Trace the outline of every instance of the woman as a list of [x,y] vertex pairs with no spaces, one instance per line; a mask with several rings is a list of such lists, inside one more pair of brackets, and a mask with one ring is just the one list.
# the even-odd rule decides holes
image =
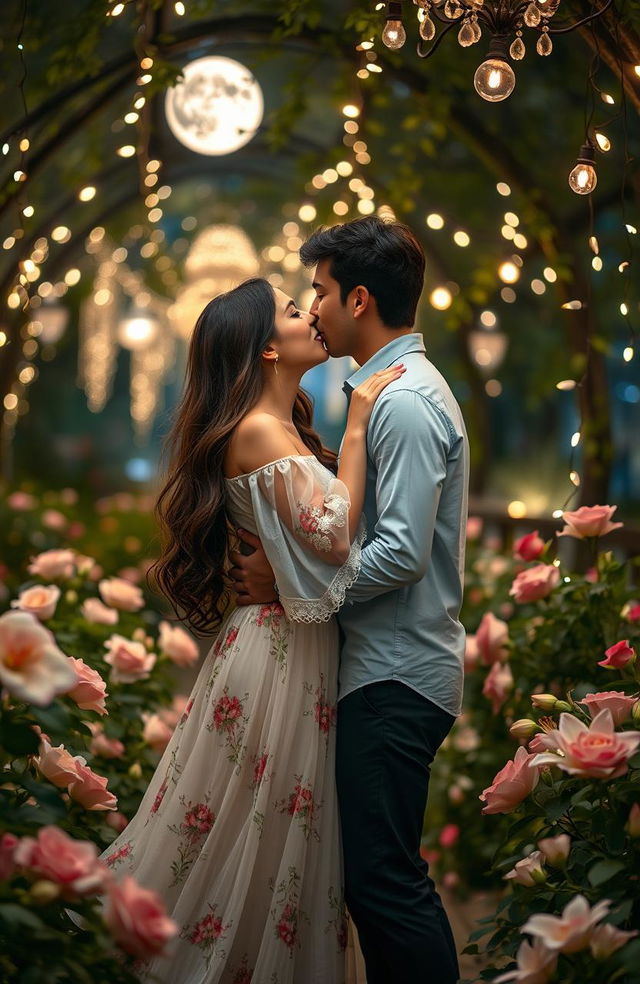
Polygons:
[[159,892],[180,930],[171,952],[145,966],[144,975],[171,984],[340,984],[344,979],[345,922],[334,773],[334,729],[338,643],[334,614],[357,573],[363,533],[360,521],[365,486],[366,426],[376,397],[404,371],[401,365],[372,376],[352,394],[340,466],[311,428],[311,402],[298,388],[303,373],[329,358],[312,317],[264,280],[254,279],[211,301],[198,320],[190,347],[186,389],[168,442],[172,453],[168,479],[158,499],[158,513],[166,535],[165,550],[154,568],[157,581],[181,617],[202,633],[220,626],[228,599],[225,571],[230,523],[259,535],[274,569],[281,603],[237,609],[225,620],[203,666],[183,716],[134,819],[107,852],[107,862],[118,872],[135,874],[140,883]]

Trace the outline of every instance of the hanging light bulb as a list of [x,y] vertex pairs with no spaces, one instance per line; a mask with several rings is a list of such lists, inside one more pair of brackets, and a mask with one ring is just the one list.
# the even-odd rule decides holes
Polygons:
[[436,29],[434,24],[428,14],[421,20],[419,27],[419,36],[425,41],[431,41],[435,37]]
[[571,188],[576,194],[583,195],[588,195],[594,190],[597,184],[597,174],[594,166],[595,154],[595,150],[593,145],[589,139],[581,148],[579,156],[574,167],[569,175],[569,184]]
[[406,33],[401,19],[402,13],[402,6],[400,2],[389,2],[387,5],[386,23],[382,33],[382,40],[386,47],[392,50],[396,50],[402,48],[406,41]]
[[492,102],[502,101],[510,96],[514,89],[516,81],[515,74],[507,60],[506,39],[494,38],[487,55],[487,59],[477,68],[474,78],[474,86],[479,95],[487,101]]

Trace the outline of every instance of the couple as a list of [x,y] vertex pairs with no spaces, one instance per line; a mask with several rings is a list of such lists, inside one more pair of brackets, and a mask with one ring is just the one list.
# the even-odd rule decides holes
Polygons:
[[[447,918],[419,849],[431,762],[460,710],[464,633],[459,621],[469,453],[461,413],[444,379],[426,358],[422,337],[411,331],[424,277],[424,253],[408,227],[370,217],[316,232],[302,247],[301,258],[314,272],[315,301],[309,314],[264,280],[252,280],[209,302],[197,323],[191,343],[185,391],[170,436],[171,464],[157,505],[167,542],[154,571],[159,585],[185,619],[200,632],[220,628],[176,731],[134,819],[107,852],[110,866],[160,893],[180,930],[168,956],[156,958],[141,971],[145,979],[182,984],[342,984],[345,976],[346,907],[357,926],[370,984],[454,984],[458,977],[455,945]],[[312,426],[311,403],[298,387],[303,373],[329,357],[351,355],[362,367],[345,382],[348,420],[339,458],[323,446]],[[237,607],[222,621],[231,584],[239,595]],[[242,537],[241,552],[228,552],[233,529]]]

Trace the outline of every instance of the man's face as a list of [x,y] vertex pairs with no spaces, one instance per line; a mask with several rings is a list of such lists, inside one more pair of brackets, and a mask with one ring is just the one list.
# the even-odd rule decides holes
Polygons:
[[349,309],[349,298],[344,306],[341,300],[339,283],[329,273],[331,259],[324,259],[319,262],[314,273],[313,284],[316,294],[309,313],[318,318],[317,327],[323,337],[329,353],[333,358],[353,354],[356,340],[357,323]]

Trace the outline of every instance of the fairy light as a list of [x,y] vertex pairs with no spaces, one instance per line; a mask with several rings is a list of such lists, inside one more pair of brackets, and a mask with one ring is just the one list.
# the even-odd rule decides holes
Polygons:
[[626,362],[631,362],[634,356],[634,348],[631,346],[626,346],[623,352],[623,360]]
[[174,9],[175,13],[179,16],[184,16],[186,11],[185,5],[181,0],[177,0],[174,5]]
[[444,286],[438,286],[432,290],[429,300],[432,306],[437,310],[443,311],[448,309],[451,305],[453,297],[450,290]]
[[572,435],[571,440],[571,447],[573,448],[577,447],[581,439],[581,434],[579,430]]
[[134,156],[136,152],[135,146],[131,145],[123,145],[116,150],[117,155],[123,158],[129,158]]
[[87,202],[92,201],[96,194],[96,190],[95,186],[88,185],[81,189],[78,194],[78,197],[81,202]]
[[453,238],[456,245],[462,248],[464,248],[470,245],[471,240],[470,236],[464,230],[459,230],[454,233]]
[[430,213],[426,218],[426,223],[429,228],[433,230],[440,230],[444,227],[445,223],[443,216],[437,213]]
[[507,183],[503,182],[498,182],[496,188],[499,194],[504,197],[507,197],[511,195],[511,188]]

